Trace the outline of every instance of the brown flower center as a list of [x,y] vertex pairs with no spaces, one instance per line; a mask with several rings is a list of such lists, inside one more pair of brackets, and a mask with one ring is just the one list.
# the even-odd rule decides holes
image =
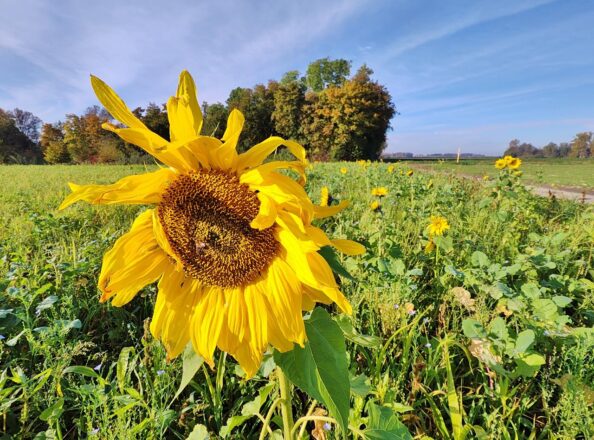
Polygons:
[[221,171],[200,170],[179,177],[169,185],[157,210],[160,221],[171,248],[182,262],[187,275],[199,280],[208,285],[223,287],[235,287],[248,284],[263,274],[279,251],[279,244],[274,235],[273,227],[261,231],[250,227],[250,223],[258,214],[260,203],[256,195],[245,185],[240,183],[238,178]]

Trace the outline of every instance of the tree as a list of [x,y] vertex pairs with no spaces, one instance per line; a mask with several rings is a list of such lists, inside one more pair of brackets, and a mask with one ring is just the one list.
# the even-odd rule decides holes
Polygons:
[[318,94],[310,93],[306,96],[306,103],[304,107],[303,132],[312,157],[323,160],[327,159],[338,160],[378,159],[386,144],[386,134],[390,126],[390,120],[396,112],[389,93],[386,88],[370,78],[372,71],[364,64],[351,79],[339,87],[332,86]]
[[537,157],[541,155],[541,150],[540,150],[529,143],[520,143],[521,142],[517,139],[510,141],[508,148],[503,155],[510,155],[516,157]]
[[562,157],[568,157],[571,151],[571,146],[570,144],[566,142],[562,142],[559,146],[559,156]]
[[99,145],[104,137],[112,137],[114,136],[102,129],[101,125],[110,120],[109,116],[105,110],[97,106],[94,106],[87,109],[85,113],[80,116],[73,114],[66,115],[66,120],[63,125],[64,135],[64,142],[70,156],[75,163],[90,162],[96,162],[99,149]]
[[274,109],[274,92],[278,87],[278,83],[270,80],[267,86],[260,84],[256,85],[253,89],[239,87],[232,90],[227,101],[227,106],[229,111],[236,108],[244,114],[246,121],[238,145],[238,151],[245,151],[252,146],[275,134],[274,125],[272,118],[272,113]]
[[15,121],[9,112],[0,109],[0,163],[35,163],[40,161],[41,157],[41,153],[37,145],[30,140],[16,125]]
[[205,101],[202,106],[203,118],[202,134],[215,137],[219,139],[223,136],[226,127],[228,115],[228,111],[224,104],[219,103],[209,104]]
[[274,109],[271,116],[274,123],[274,130],[281,136],[291,139],[299,140],[301,131],[301,118],[303,106],[305,102],[305,87],[303,83],[296,80],[293,81],[281,82],[274,94]]
[[17,128],[30,139],[33,143],[37,143],[39,140],[39,131],[42,123],[41,119],[34,115],[33,113],[19,109],[20,108],[15,108],[14,110],[8,113],[14,121]]
[[46,123],[42,125],[40,139],[40,145],[45,161],[52,164],[57,163],[67,163],[71,161],[71,159],[64,141],[64,134],[62,129],[62,125],[60,122],[53,124]]
[[326,58],[319,59],[309,64],[306,74],[306,84],[313,92],[320,92],[329,87],[339,87],[345,82],[350,74],[351,62],[343,59],[330,60],[327,56]]
[[159,135],[165,139],[170,139],[169,127],[169,123],[165,104],[159,106],[151,102],[148,105],[141,119],[150,130]]
[[542,148],[542,153],[544,157],[549,158],[559,157],[560,155],[559,147],[556,143],[550,142]]
[[587,158],[591,157],[593,140],[592,136],[592,132],[582,132],[577,134],[571,143],[571,151],[570,153],[571,157],[582,158]]

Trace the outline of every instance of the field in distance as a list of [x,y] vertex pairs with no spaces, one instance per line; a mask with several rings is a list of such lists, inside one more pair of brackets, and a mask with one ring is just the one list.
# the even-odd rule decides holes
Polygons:
[[[564,159],[522,159],[523,180],[531,184],[555,186],[578,189],[594,190],[594,159]],[[494,159],[468,159],[456,164],[455,160],[441,161],[412,161],[408,163],[417,167],[439,171],[453,171],[461,175],[483,176],[487,175],[493,177],[497,175],[498,171],[494,166]]]

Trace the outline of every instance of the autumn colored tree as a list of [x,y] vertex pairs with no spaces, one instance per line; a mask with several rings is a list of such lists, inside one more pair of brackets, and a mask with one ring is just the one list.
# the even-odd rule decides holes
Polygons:
[[109,121],[110,117],[105,110],[97,106],[94,106],[87,109],[85,113],[80,116],[73,114],[66,115],[66,119],[63,125],[64,135],[64,142],[68,152],[73,162],[77,163],[90,162],[96,162],[98,159],[98,153],[104,138],[112,135],[102,128],[102,124]]
[[59,123],[51,124],[47,123],[42,125],[40,137],[40,146],[43,153],[44,160],[50,164],[61,163],[69,163],[71,160],[68,150],[64,141],[64,135],[62,127],[62,123],[58,122]]
[[582,132],[577,134],[571,143],[571,149],[570,156],[578,158],[587,158],[591,157],[592,153],[592,149],[594,141],[592,132]]
[[[298,79],[298,72],[295,71],[287,73],[274,93],[274,109],[271,115],[275,130],[279,135],[289,139],[299,140],[301,136],[301,119],[303,107],[305,103],[305,92],[306,88],[304,83]],[[289,80],[286,76],[294,72]]]
[[386,133],[390,126],[390,120],[396,112],[390,95],[386,88],[371,79],[372,70],[363,65],[352,78],[339,87],[329,87],[318,94],[310,93],[306,96],[302,128],[312,157],[321,160],[339,160],[378,159],[385,147]]

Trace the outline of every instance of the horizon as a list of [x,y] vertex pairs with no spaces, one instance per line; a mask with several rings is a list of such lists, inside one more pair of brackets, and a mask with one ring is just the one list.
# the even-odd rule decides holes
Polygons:
[[514,137],[539,147],[549,142],[568,142],[580,131],[594,131],[594,78],[590,77],[594,63],[589,54],[594,52],[591,24],[594,19],[594,5],[578,1],[533,0],[497,2],[458,0],[445,5],[438,1],[398,2],[351,1],[301,4],[264,2],[249,7],[239,2],[220,2],[205,9],[191,3],[164,8],[162,2],[89,4],[65,1],[60,9],[38,0],[0,5],[0,107],[8,110],[18,107],[32,112],[46,122],[58,122],[68,113],[82,113],[87,107],[98,104],[89,84],[89,73],[99,76],[112,86],[131,107],[164,102],[175,90],[178,72],[187,68],[196,79],[200,102],[224,102],[234,87],[252,87],[296,69],[304,74],[309,62],[326,57],[352,60],[352,74],[364,63],[374,70],[373,78],[388,88],[399,114],[393,118],[386,153],[411,152],[417,155],[463,153],[499,155]]

